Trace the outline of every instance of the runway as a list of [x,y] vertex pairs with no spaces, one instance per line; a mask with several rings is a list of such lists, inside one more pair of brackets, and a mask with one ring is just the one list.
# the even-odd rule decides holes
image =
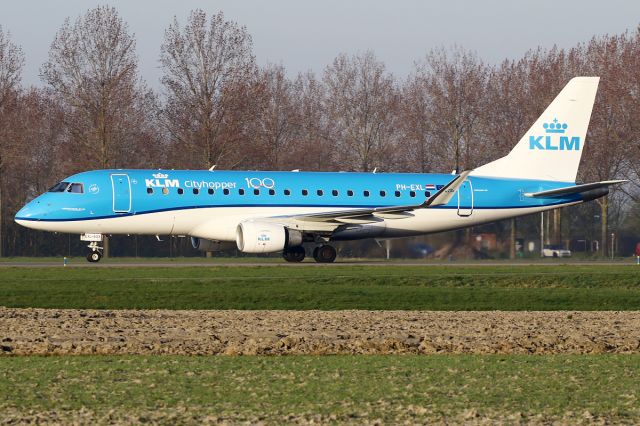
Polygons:
[[[330,264],[313,262],[312,260],[299,263],[292,263],[277,259],[249,261],[241,260],[210,260],[192,261],[167,259],[157,260],[121,260],[113,259],[96,263],[87,262],[85,258],[73,258],[67,260],[66,266],[63,259],[42,261],[34,260],[0,261],[0,268],[41,268],[58,267],[81,268],[129,268],[204,267],[320,267],[362,266],[379,267],[389,266],[426,267],[430,266],[447,267],[513,267],[546,266],[552,267],[565,265],[584,266],[629,266],[636,265],[636,259],[604,260],[589,261],[579,260],[551,259],[535,261],[427,261],[401,260],[386,260],[352,259],[340,260]],[[636,266],[640,272],[640,265]]]

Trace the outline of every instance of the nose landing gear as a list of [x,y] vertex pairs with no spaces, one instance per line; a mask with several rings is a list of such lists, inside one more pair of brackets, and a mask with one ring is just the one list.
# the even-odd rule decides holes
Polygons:
[[100,261],[102,257],[102,253],[100,252],[104,249],[103,248],[99,246],[97,242],[93,241],[87,246],[90,250],[86,257],[88,261],[93,263],[98,262]]

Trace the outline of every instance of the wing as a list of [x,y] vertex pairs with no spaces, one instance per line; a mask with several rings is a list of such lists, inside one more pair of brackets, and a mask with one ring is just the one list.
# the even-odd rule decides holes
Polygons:
[[400,219],[413,216],[411,212],[419,209],[423,209],[447,204],[450,201],[471,171],[464,171],[455,177],[434,194],[421,204],[351,209],[347,209],[325,212],[273,217],[268,219],[272,221],[277,221],[281,223],[290,223],[295,224],[298,229],[305,229],[330,230],[342,224],[359,224],[376,222],[388,219]]

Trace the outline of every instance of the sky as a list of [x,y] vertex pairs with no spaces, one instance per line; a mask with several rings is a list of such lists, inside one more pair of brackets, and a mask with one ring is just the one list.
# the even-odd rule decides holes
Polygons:
[[83,0],[0,0],[0,25],[24,51],[26,58],[23,80],[26,85],[42,85],[38,71],[47,58],[49,47],[57,31],[68,16],[73,20],[95,5],[113,5],[136,36],[141,75],[150,86],[158,88],[162,72],[158,60],[164,31],[175,16],[183,24],[192,9],[200,8],[211,14],[223,11],[226,17],[246,27],[253,38],[255,55],[259,64],[283,64],[290,76],[310,70],[320,73],[339,53],[356,54],[371,49],[400,80],[405,78],[430,49],[456,45],[475,52],[482,59],[491,64],[522,56],[527,50],[538,47],[570,47],[595,35],[614,34],[636,30],[640,23],[640,0],[536,0],[450,0],[442,1],[394,0],[208,0],[119,0],[105,1]]

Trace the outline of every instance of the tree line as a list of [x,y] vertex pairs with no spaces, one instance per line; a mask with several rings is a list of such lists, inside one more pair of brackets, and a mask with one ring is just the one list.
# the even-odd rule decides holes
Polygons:
[[[553,238],[558,240],[598,223],[600,247],[607,247],[612,229],[623,230],[634,239],[640,232],[637,218],[640,182],[640,28],[622,34],[598,36],[570,48],[534,48],[518,58],[491,65],[462,47],[432,49],[416,60],[413,70],[405,77],[394,76],[372,50],[353,55],[341,53],[318,74],[308,71],[291,77],[282,64],[257,65],[250,36],[245,27],[225,18],[222,12],[211,16],[195,9],[183,23],[176,18],[166,27],[159,58],[162,74],[159,89],[152,89],[139,73],[135,36],[114,7],[95,7],[74,20],[66,20],[51,43],[48,58],[40,69],[41,87],[26,87],[20,82],[25,56],[6,30],[0,30],[0,255],[60,254],[66,246],[48,234],[31,232],[14,224],[13,215],[26,202],[66,176],[83,170],[103,168],[194,168],[243,169],[408,172],[449,172],[476,167],[506,154],[571,78],[580,75],[600,75],[601,79],[578,178],[584,182],[628,178],[632,183],[614,188],[610,196],[573,210],[567,219],[553,213]],[[539,221],[523,219],[519,233],[535,232]],[[500,231],[516,226],[514,222],[497,225]]]

